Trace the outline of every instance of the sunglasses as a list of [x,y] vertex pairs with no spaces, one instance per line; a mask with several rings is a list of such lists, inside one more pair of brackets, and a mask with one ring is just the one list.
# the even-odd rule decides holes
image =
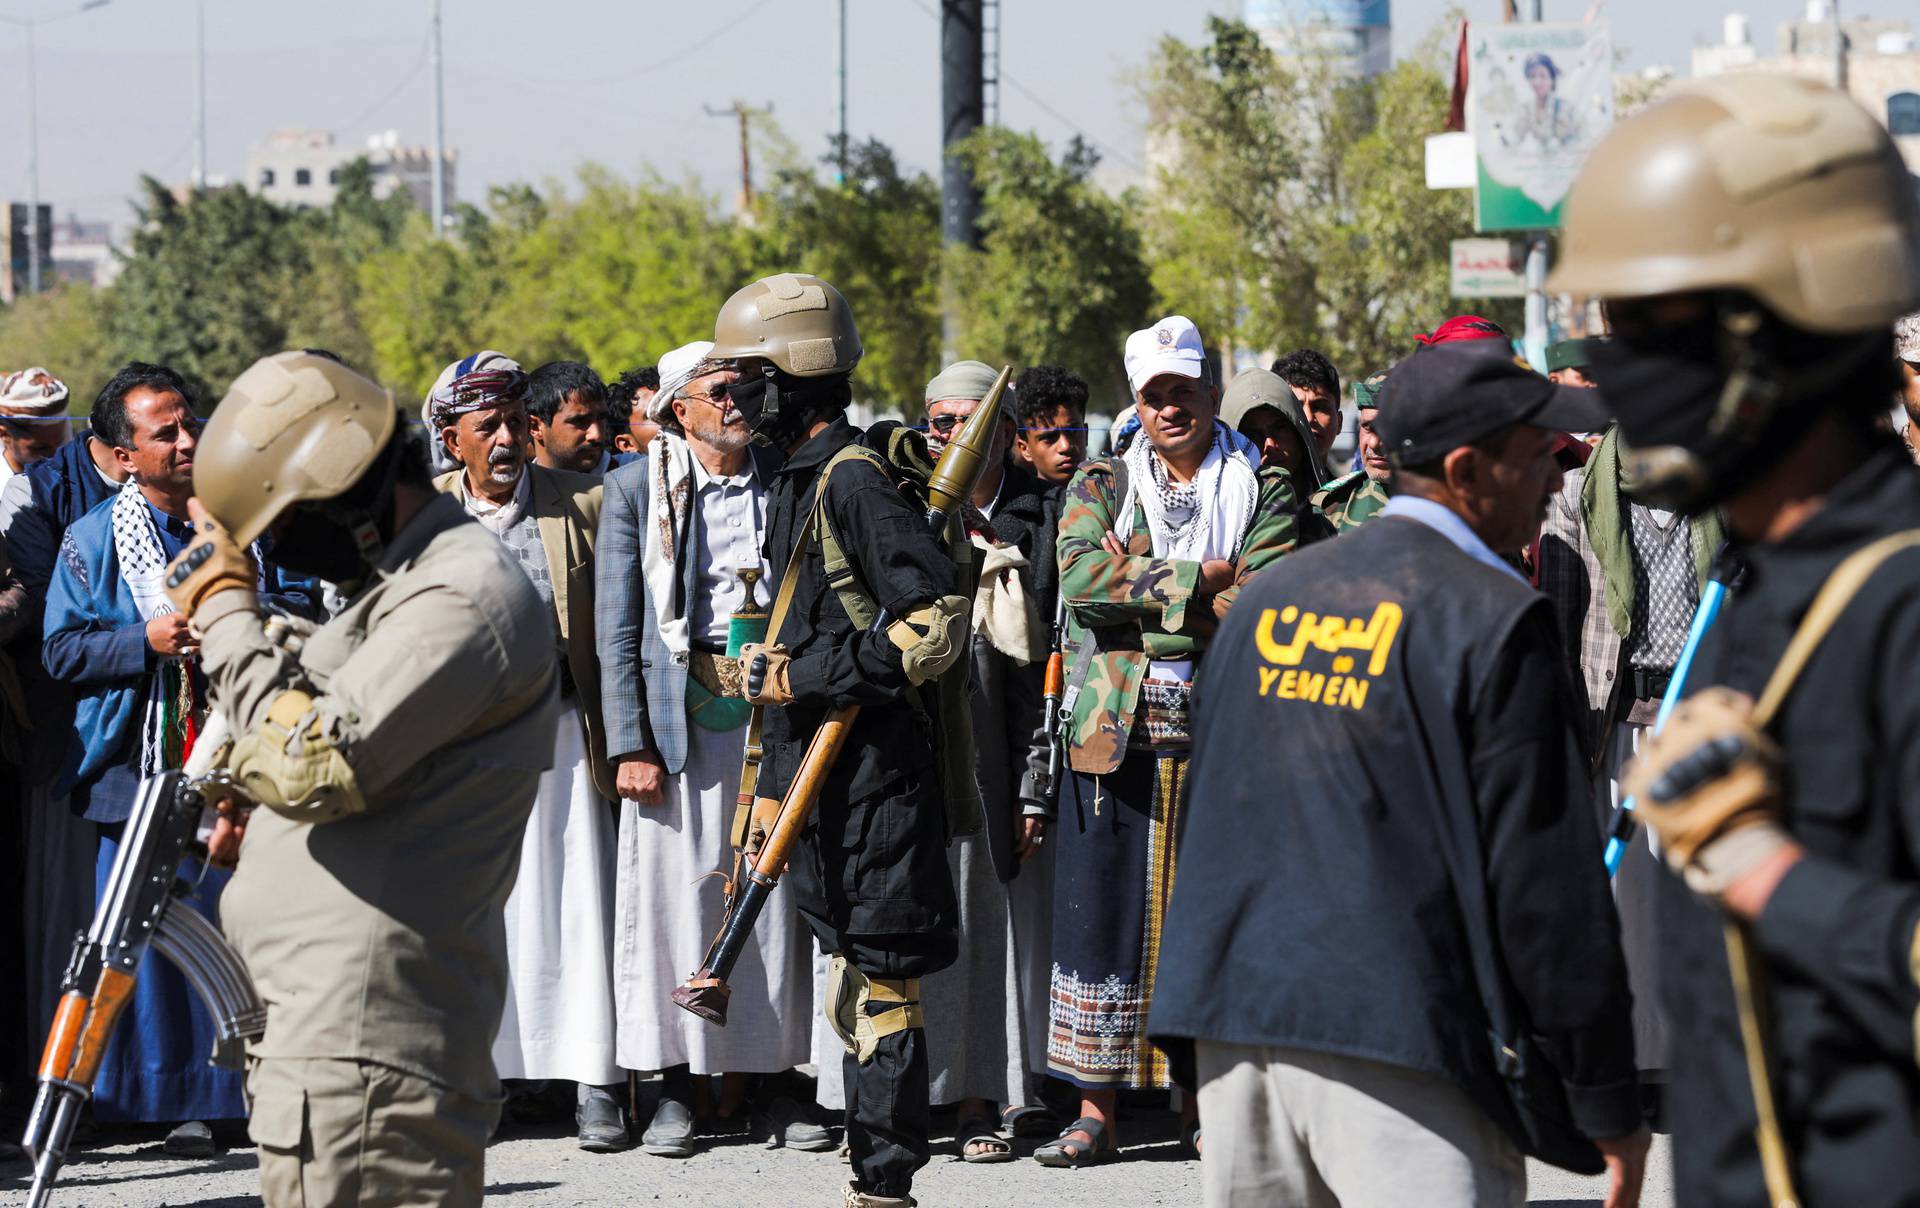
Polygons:
[[695,393],[685,393],[682,397],[704,401],[716,407],[723,407],[731,396],[732,390],[730,383],[715,383],[705,394]]

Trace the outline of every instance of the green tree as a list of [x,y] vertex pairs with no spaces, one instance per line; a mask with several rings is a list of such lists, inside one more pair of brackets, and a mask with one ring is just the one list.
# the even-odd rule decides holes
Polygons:
[[750,276],[747,237],[739,226],[721,217],[714,199],[691,186],[672,185],[652,176],[630,185],[599,166],[582,168],[579,197],[551,196],[545,217],[498,249],[501,292],[482,319],[479,333],[488,344],[513,353],[528,365],[560,358],[584,360],[605,375],[656,361],[662,353],[682,343],[711,336],[714,317],[725,298]]
[[776,173],[772,189],[758,199],[754,257],[759,274],[804,270],[832,282],[848,300],[866,351],[855,378],[857,393],[879,406],[917,407],[927,380],[937,371],[939,354],[940,197],[938,185],[923,173],[904,173],[888,147],[874,140],[847,147],[845,180],[835,185],[798,164]]
[[187,377],[206,398],[215,398],[235,376],[259,357],[288,347],[288,323],[279,305],[309,264],[296,213],[237,187],[203,190],[183,202],[152,177],[142,178],[145,202],[135,208],[139,217],[125,269],[113,286],[114,301],[107,309],[108,344],[124,354],[171,365]]
[[1165,158],[1145,209],[1154,284],[1166,306],[1186,312],[1222,344],[1255,349],[1322,348],[1350,377],[1383,367],[1412,349],[1412,336],[1462,308],[1512,322],[1514,306],[1448,297],[1448,241],[1472,233],[1469,193],[1425,188],[1422,136],[1443,129],[1448,96],[1438,31],[1419,51],[1372,80],[1344,79],[1310,59],[1280,60],[1241,22],[1213,18],[1201,46],[1165,38],[1142,88],[1156,128],[1163,131]]
[[125,359],[107,340],[109,294],[81,284],[67,283],[43,294],[24,296],[0,314],[0,366],[8,371],[42,365],[68,385],[70,393],[69,413],[83,416],[100,388]]
[[373,169],[364,156],[340,168],[334,203],[327,208],[298,213],[294,227],[301,260],[299,270],[284,279],[272,306],[284,319],[288,346],[324,348],[365,372],[374,371],[374,349],[359,317],[360,264],[398,244],[415,209],[406,193],[398,191],[384,199],[375,197]]
[[979,248],[952,250],[950,262],[962,303],[961,354],[994,363],[1064,363],[1115,397],[1125,396],[1120,355],[1126,334],[1150,319],[1154,292],[1139,230],[1131,217],[1138,198],[1108,196],[1089,179],[1098,157],[1077,138],[1057,162],[1038,137],[991,126],[978,131],[959,146],[982,194]]

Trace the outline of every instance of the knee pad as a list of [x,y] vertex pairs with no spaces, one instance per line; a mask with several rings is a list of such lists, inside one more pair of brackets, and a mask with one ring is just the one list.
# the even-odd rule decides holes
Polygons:
[[896,979],[869,977],[850,964],[842,954],[835,953],[830,960],[824,1008],[829,1027],[862,1065],[870,1061],[881,1039],[899,1032],[924,1027],[919,978]]

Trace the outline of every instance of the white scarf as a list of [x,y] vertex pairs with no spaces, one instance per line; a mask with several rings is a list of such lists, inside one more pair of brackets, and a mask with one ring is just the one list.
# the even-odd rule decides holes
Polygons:
[[1130,534],[1135,501],[1139,502],[1147,523],[1153,557],[1194,561],[1236,558],[1248,531],[1258,502],[1258,449],[1250,440],[1215,420],[1213,444],[1195,476],[1197,512],[1182,528],[1172,528],[1155,485],[1152,443],[1142,434],[1136,437],[1122,456],[1128,467],[1128,491],[1116,508],[1114,533],[1123,540]]
[[1030,564],[1017,546],[989,541],[977,532],[969,537],[980,563],[980,575],[973,606],[974,633],[987,639],[994,647],[1020,664],[1027,665],[1047,656],[1036,649],[1033,636],[1041,630],[1031,598],[1026,594],[1020,572]]
[[684,437],[663,429],[649,444],[648,517],[642,552],[642,573],[647,595],[653,602],[659,637],[670,653],[683,654],[690,650],[690,621],[687,615],[673,615],[678,582],[685,570],[676,563],[675,530],[684,532],[691,521],[693,502],[693,458]]
[[[131,479],[121,486],[111,505],[111,525],[118,570],[134,598],[137,609],[144,621],[177,611],[164,593],[163,580],[168,561],[148,501]],[[165,659],[149,679],[140,732],[140,773],[144,777],[165,769],[166,710],[169,698],[179,693],[185,669],[179,659]]]

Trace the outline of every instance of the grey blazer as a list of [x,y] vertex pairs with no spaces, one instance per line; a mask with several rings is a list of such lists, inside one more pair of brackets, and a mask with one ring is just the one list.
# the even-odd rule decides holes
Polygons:
[[[677,601],[651,599],[645,591],[642,564],[645,528],[649,520],[651,456],[643,455],[610,471],[604,478],[604,493],[596,546],[595,634],[601,673],[602,706],[609,759],[651,750],[658,753],[671,775],[684,769],[688,740],[685,706],[686,655],[670,652],[660,637],[660,621],[677,616]],[[769,480],[778,457],[755,445],[749,450],[763,481]],[[681,603],[691,598],[697,571],[692,558],[681,558]],[[677,531],[672,536],[676,548],[692,549],[696,533]],[[686,525],[698,525],[699,509],[690,507]]]

